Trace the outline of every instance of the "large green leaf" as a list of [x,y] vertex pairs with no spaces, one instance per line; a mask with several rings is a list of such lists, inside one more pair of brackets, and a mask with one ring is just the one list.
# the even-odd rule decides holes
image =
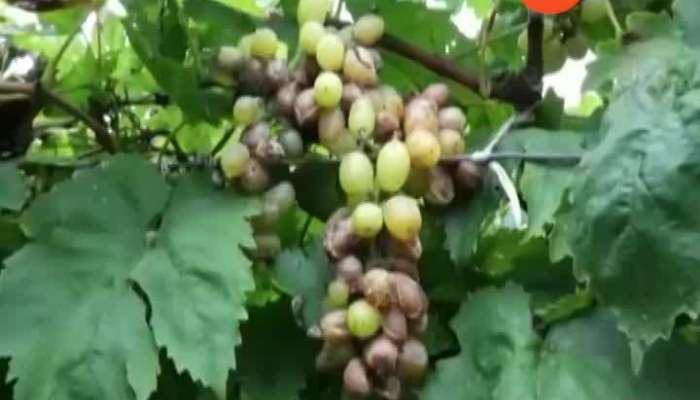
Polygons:
[[301,302],[301,316],[305,325],[309,327],[318,324],[323,310],[323,301],[325,297],[327,285],[331,278],[330,268],[320,240],[315,240],[306,248],[293,248],[284,250],[277,258],[275,266],[275,276],[281,287],[288,295],[297,297]]
[[155,387],[158,368],[156,344],[146,322],[146,307],[129,283],[129,276],[145,250],[148,225],[165,204],[168,189],[156,170],[137,157],[120,155],[102,167],[79,173],[72,179],[61,184],[35,201],[24,216],[25,231],[32,241],[6,261],[7,268],[0,277],[0,313],[3,323],[0,333],[0,355],[12,357],[10,379],[18,378],[14,396],[19,400],[94,398],[121,400],[126,399],[146,399]]
[[700,43],[700,27],[697,22],[700,21],[700,9],[695,1],[691,0],[675,0],[673,6],[675,14],[678,19],[678,24],[681,28],[685,36],[686,41],[691,45],[697,47]]
[[187,370],[193,378],[214,389],[215,393],[224,393],[229,370],[236,367],[234,349],[240,340],[238,329],[240,321],[247,318],[244,295],[255,287],[249,263],[239,246],[252,246],[252,229],[246,219],[255,211],[256,203],[246,198],[231,195],[214,189],[208,177],[198,174],[184,177],[177,185],[165,213],[160,231],[154,245],[146,254],[132,275],[145,291],[153,310],[151,322],[157,343],[165,348],[179,370]]
[[0,209],[5,209],[17,211],[21,208],[24,203],[26,196],[25,179],[23,174],[18,170],[14,164],[8,163],[0,163],[0,188],[3,188],[0,192]]
[[[243,342],[239,352],[240,364],[238,379],[241,385],[242,398],[252,400],[291,400],[298,399],[298,392],[306,386],[306,373],[313,370],[313,355],[317,347],[294,322],[289,301],[280,301],[262,308],[251,310],[250,320],[241,327]],[[285,336],[282,341],[280,335]]]
[[700,200],[700,138],[697,134],[700,124],[699,83],[694,65],[684,63],[679,69],[663,70],[627,91],[609,106],[602,129],[605,136],[597,147],[586,156],[572,188],[572,207],[569,218],[574,222],[567,226],[568,247],[573,254],[578,275],[589,280],[597,297],[612,308],[623,330],[636,342],[648,345],[660,337],[669,337],[676,316],[682,313],[697,314],[700,310],[700,249],[695,245],[700,239],[700,221],[696,207]]

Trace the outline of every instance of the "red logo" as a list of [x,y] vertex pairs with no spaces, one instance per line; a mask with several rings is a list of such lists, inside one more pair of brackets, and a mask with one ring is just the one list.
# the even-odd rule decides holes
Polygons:
[[559,14],[571,10],[581,0],[523,0],[524,4],[533,11],[535,11],[544,14]]

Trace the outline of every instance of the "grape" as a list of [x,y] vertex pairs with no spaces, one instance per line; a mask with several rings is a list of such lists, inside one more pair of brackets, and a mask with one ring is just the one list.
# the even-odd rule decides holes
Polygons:
[[247,126],[257,121],[261,117],[262,113],[263,104],[261,99],[257,97],[247,96],[241,96],[236,101],[234,105],[233,114],[235,123],[243,126]]
[[359,43],[366,46],[370,46],[376,43],[381,38],[384,33],[385,25],[383,18],[377,15],[369,14],[361,17],[356,21],[353,27],[353,38]]
[[294,115],[294,105],[296,98],[299,93],[299,86],[297,82],[293,81],[286,84],[279,89],[276,95],[276,104],[277,110],[283,114],[290,117]]
[[390,86],[383,86],[378,90],[379,97],[378,99],[379,103],[376,107],[380,110],[389,112],[393,115],[398,118],[402,118],[404,114],[404,104],[402,96],[398,92],[397,90]]
[[272,59],[276,53],[278,45],[278,39],[276,33],[272,30],[268,28],[259,28],[254,32],[252,39],[250,51],[252,56],[258,57],[264,59]]
[[415,197],[422,197],[426,193],[429,188],[430,184],[430,169],[422,168],[411,168],[406,183],[404,184],[403,191],[408,194]]
[[348,302],[350,293],[350,289],[347,283],[343,280],[337,279],[339,280],[335,280],[329,284],[327,292],[327,299],[330,306],[334,308],[342,308],[346,306]]
[[230,143],[220,152],[220,160],[221,168],[226,178],[229,179],[237,178],[243,174],[250,160],[250,155],[247,147],[240,143]]
[[380,207],[373,203],[365,202],[358,205],[353,212],[352,217],[352,226],[354,234],[362,238],[369,239],[375,237],[381,230],[383,223],[382,211]]
[[581,7],[581,17],[584,22],[589,23],[594,23],[604,18],[607,14],[607,0],[585,0]]
[[350,109],[355,100],[356,100],[363,95],[363,91],[357,84],[353,83],[347,83],[343,85],[343,90],[341,100],[341,106],[344,112],[349,112]]
[[351,333],[356,337],[362,339],[366,339],[372,336],[378,331],[381,326],[382,318],[378,310],[366,301],[361,299],[354,302],[349,306],[347,313],[347,325]]
[[320,39],[325,33],[325,29],[322,24],[316,21],[309,21],[304,23],[300,31],[300,45],[306,53],[311,55],[315,55],[317,45]]
[[416,200],[403,195],[396,195],[388,200],[384,206],[384,221],[387,228],[394,237],[402,241],[409,241],[416,237],[420,229],[422,222],[421,215]]
[[404,343],[398,358],[398,368],[400,377],[408,383],[415,384],[420,384],[424,377],[428,369],[429,360],[427,351],[424,345],[419,340],[412,338]]
[[423,129],[437,134],[439,127],[439,123],[436,105],[432,101],[422,97],[417,97],[410,101],[406,106],[404,118],[404,131],[408,136],[414,131],[418,129]]
[[281,251],[281,242],[279,236],[275,234],[263,234],[259,235],[255,235],[254,240],[256,244],[257,256],[263,259],[268,259],[276,257]]
[[411,162],[408,150],[405,144],[396,139],[389,142],[383,146],[379,153],[376,164],[377,168],[377,182],[380,189],[386,192],[396,192],[403,186],[407,179],[410,171]]
[[366,96],[362,96],[355,101],[351,107],[348,119],[348,127],[351,133],[357,137],[361,137],[365,138],[370,136],[374,132],[376,120],[375,111],[374,107],[370,98]]
[[471,161],[466,160],[461,162],[460,162],[455,173],[455,181],[458,187],[465,194],[470,196],[481,186],[481,172],[477,164]]
[[318,120],[319,114],[319,109],[316,103],[315,96],[315,92],[314,88],[309,88],[302,91],[297,97],[294,104],[294,114],[298,124],[303,127],[307,127],[313,125]]
[[384,376],[394,371],[397,365],[398,353],[398,349],[394,343],[388,338],[384,336],[379,336],[371,341],[365,348],[364,355],[364,359],[367,366],[377,374]]
[[328,342],[332,342],[336,343],[340,342],[344,342],[351,338],[352,336],[347,324],[348,314],[345,310],[336,310],[328,313],[323,316],[320,323],[321,333],[324,340]]
[[363,266],[361,262],[357,257],[351,255],[339,260],[335,266],[337,277],[345,281],[349,286],[352,292],[356,292],[360,290],[361,286],[361,282],[363,275]]
[[382,326],[384,335],[396,342],[403,342],[407,336],[407,321],[405,316],[398,308],[394,307],[383,315],[383,322]]
[[320,23],[324,22],[327,14],[330,10],[331,6],[331,0],[300,0],[297,9],[297,20],[300,26],[302,26],[308,21],[316,21]]
[[378,79],[377,74],[377,69],[374,58],[369,50],[360,46],[355,46],[346,52],[343,64],[343,73],[346,80],[361,85],[368,86],[375,85]]
[[245,56],[241,50],[236,47],[230,46],[222,46],[219,50],[216,60],[216,65],[218,69],[228,74],[233,74],[240,70],[245,62]]
[[265,69],[265,76],[270,86],[277,90],[289,80],[290,76],[290,72],[286,61],[282,59],[269,60]]
[[373,167],[369,158],[363,152],[355,151],[344,156],[341,162],[339,170],[339,178],[342,189],[349,195],[364,195],[368,193],[373,189],[374,175]]
[[319,65],[323,70],[332,71],[339,71],[343,65],[345,52],[345,48],[341,39],[336,34],[328,33],[321,37],[316,46],[316,59]]
[[465,143],[463,138],[460,132],[450,129],[443,129],[438,133],[438,138],[440,145],[441,151],[441,155],[446,156],[453,156],[463,154],[465,149]]
[[284,181],[269,189],[265,194],[264,201],[275,205],[281,214],[288,212],[295,202],[295,190],[293,186],[290,182]]
[[339,104],[342,94],[342,82],[336,74],[332,72],[322,72],[316,79],[314,85],[314,97],[316,102],[320,107],[329,108],[335,107]]
[[455,196],[455,192],[454,183],[449,173],[443,168],[439,166],[436,166],[431,169],[430,176],[430,186],[428,191],[425,196],[426,201],[430,204],[441,206],[451,203]]
[[353,44],[353,26],[349,25],[343,28],[339,31],[337,33],[339,37],[345,46],[346,48],[350,48]]
[[361,399],[369,397],[372,391],[372,385],[367,374],[367,372],[362,362],[359,358],[355,358],[349,361],[343,373],[343,390],[352,398],[356,398]]
[[378,308],[383,308],[389,305],[391,298],[391,275],[387,270],[380,268],[374,268],[365,273],[362,280],[362,286],[364,298],[371,304]]
[[459,132],[463,132],[466,126],[466,117],[463,111],[458,107],[447,107],[440,110],[438,116],[439,124],[441,129],[449,129],[454,130]]
[[[343,131],[331,144],[330,142],[328,149],[334,154],[338,156],[342,156],[356,150],[358,146],[356,138],[347,131]],[[349,202],[352,197],[353,196],[349,196],[348,198]],[[360,196],[364,200],[364,194]]]
[[259,122],[249,127],[243,134],[242,137],[242,142],[253,152],[257,150],[261,143],[269,141],[272,135],[270,125],[264,122]]
[[552,73],[560,70],[566,61],[567,57],[566,49],[559,40],[553,39],[544,44],[543,53],[543,64],[545,73]]
[[585,39],[582,34],[578,34],[571,37],[565,42],[565,48],[566,46],[568,56],[575,60],[579,60],[584,58],[588,52],[588,46]]
[[397,306],[406,316],[409,320],[420,320],[427,310],[427,298],[425,293],[417,281],[408,276],[401,273],[392,273],[391,277],[392,289],[392,298]]
[[303,141],[300,134],[296,130],[292,129],[288,129],[281,133],[279,137],[279,141],[283,148],[286,157],[292,159],[298,158],[302,156],[304,152]]
[[395,136],[400,137],[400,121],[395,115],[385,110],[381,110],[377,115],[376,120],[376,125],[374,135],[375,141],[384,142],[391,139]]
[[321,112],[318,123],[318,133],[320,142],[325,145],[329,148],[333,146],[341,135],[345,132],[345,117],[339,106],[331,109],[327,109]]
[[410,155],[411,165],[418,167],[427,168],[434,166],[439,160],[441,153],[441,147],[439,141],[433,133],[423,129],[419,129],[410,133],[406,140],[406,146]]
[[422,96],[431,101],[438,107],[442,107],[446,105],[449,99],[450,93],[449,87],[443,83],[434,83],[425,88],[422,94]]
[[254,33],[250,33],[252,34],[247,34],[241,37],[237,45],[238,49],[246,56],[250,56],[251,54],[251,50]]
[[255,158],[251,158],[246,167],[245,171],[240,177],[243,188],[249,192],[254,193],[259,193],[269,186],[270,182],[270,176],[263,166]]

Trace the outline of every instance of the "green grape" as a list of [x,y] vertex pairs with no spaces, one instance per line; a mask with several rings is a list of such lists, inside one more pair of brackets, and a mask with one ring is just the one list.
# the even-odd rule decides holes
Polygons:
[[358,237],[368,239],[375,237],[381,230],[383,223],[382,209],[378,205],[369,202],[365,202],[358,205],[353,212],[351,219],[353,231]]
[[220,152],[220,165],[225,177],[228,179],[236,178],[240,176],[245,172],[250,159],[250,154],[248,148],[244,145],[240,143],[230,143]]
[[230,46],[222,46],[219,50],[216,59],[216,64],[218,69],[227,73],[234,73],[240,70],[245,62],[245,57],[242,51],[236,47]]
[[329,284],[327,292],[327,300],[330,306],[334,308],[343,308],[347,306],[350,295],[350,289],[348,285],[343,279],[337,279]]
[[338,156],[342,156],[354,151],[358,148],[358,144],[356,138],[347,131],[343,131],[343,132],[329,143],[327,143],[327,147],[333,154]]
[[297,9],[297,20],[299,25],[302,26],[308,21],[316,21],[320,23],[323,23],[331,7],[331,0],[300,0]]
[[374,45],[384,34],[385,24],[383,18],[377,15],[369,14],[361,17],[356,21],[353,27],[353,38],[359,43],[366,46]]
[[410,155],[406,146],[403,142],[395,139],[385,144],[379,152],[376,165],[377,171],[377,182],[380,189],[386,192],[396,192],[404,185],[409,175],[411,163],[410,159]]
[[241,96],[235,102],[233,110],[233,114],[235,123],[243,126],[247,126],[257,121],[261,117],[262,113],[263,104],[260,98],[249,96]]
[[387,228],[393,237],[402,241],[407,242],[415,238],[419,232],[421,227],[422,221],[420,210],[415,199],[402,195],[396,195],[388,200],[384,206],[384,221]]
[[250,56],[251,54],[252,43],[253,39],[254,33],[253,33],[242,36],[241,38],[240,38],[237,46],[244,56]]
[[323,25],[317,21],[309,21],[304,23],[300,31],[300,40],[299,38],[300,45],[305,52],[310,55],[315,55],[317,45],[320,39],[325,33],[325,29]]
[[345,51],[345,47],[341,39],[336,34],[328,33],[321,37],[317,44],[315,53],[318,64],[323,70],[332,71],[339,71],[343,65]]
[[581,7],[581,17],[584,22],[589,23],[594,23],[604,18],[607,14],[607,0],[584,0],[584,1]]
[[351,107],[348,119],[348,127],[351,133],[357,137],[368,137],[373,134],[376,122],[376,116],[373,104],[370,98],[366,96],[362,96],[356,100]]
[[319,107],[332,108],[338,105],[342,96],[342,89],[343,85],[341,80],[335,73],[326,71],[321,73],[316,79],[314,85],[314,98]]
[[281,133],[279,137],[279,141],[283,148],[286,157],[291,159],[295,159],[301,157],[304,152],[304,146],[302,138],[300,134],[296,130],[292,129],[288,129]]
[[428,168],[436,165],[439,160],[441,153],[441,148],[440,143],[434,134],[424,129],[418,129],[409,134],[406,140],[406,146],[410,155],[411,165],[423,168]]
[[371,192],[373,188],[374,176],[373,166],[369,158],[362,151],[353,151],[342,158],[339,170],[339,178],[340,184],[345,193],[349,195],[364,195]]
[[357,300],[350,305],[347,312],[347,325],[351,333],[356,337],[362,339],[366,339],[371,337],[377,333],[381,326],[382,320],[380,312],[374,307],[364,300]]
[[260,28],[255,31],[252,39],[250,51],[252,56],[258,57],[264,59],[270,59],[274,58],[278,47],[278,39],[276,33],[272,30],[268,28]]
[[343,72],[345,79],[359,85],[367,86],[376,85],[378,78],[374,59],[371,52],[365,48],[360,46],[356,46],[346,51],[343,66]]

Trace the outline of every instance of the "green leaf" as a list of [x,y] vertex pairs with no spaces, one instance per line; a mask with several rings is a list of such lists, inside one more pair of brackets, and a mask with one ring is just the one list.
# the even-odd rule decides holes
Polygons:
[[658,338],[669,336],[677,315],[684,313],[697,314],[700,310],[700,271],[697,267],[700,251],[694,244],[700,239],[700,221],[697,210],[700,194],[696,184],[700,178],[700,137],[696,134],[700,126],[700,104],[697,100],[700,86],[693,64],[683,63],[680,68],[661,71],[627,91],[610,105],[603,123],[603,140],[585,158],[572,188],[571,222],[566,230],[567,244],[573,255],[578,276],[589,281],[597,298],[612,308],[622,329],[634,341],[648,346]]
[[290,179],[295,188],[296,198],[300,207],[309,214],[324,221],[328,219],[332,213],[339,208],[345,203],[345,199],[338,182],[338,165],[333,163],[325,163],[321,162],[317,163],[312,162],[300,165],[291,175]]
[[235,7],[229,7],[223,4],[230,3],[238,3],[237,1],[227,0],[211,1],[213,0],[185,0],[183,10],[192,23],[196,28],[197,36],[201,45],[205,47],[217,47],[225,45],[231,46],[235,46],[243,35],[250,33],[255,29],[255,25],[249,16],[237,11]]
[[234,196],[214,189],[208,176],[196,174],[182,178],[175,189],[163,218],[162,225],[154,246],[148,251],[132,275],[148,295],[153,311],[151,323],[158,346],[164,346],[180,371],[187,370],[193,378],[214,389],[217,394],[224,393],[229,370],[236,367],[234,349],[240,340],[238,329],[240,321],[246,319],[245,294],[255,288],[249,262],[241,251],[240,246],[252,246],[252,229],[246,220],[256,209],[256,203],[246,198]]
[[463,267],[469,264],[472,258],[475,253],[482,224],[487,215],[494,211],[498,205],[495,194],[488,186],[484,186],[469,202],[452,206],[446,216],[445,228],[446,238],[445,244],[453,260],[457,266]]
[[692,46],[696,47],[700,45],[700,27],[697,22],[700,21],[700,8],[697,7],[697,3],[692,0],[675,0],[673,3],[673,9],[677,22],[684,34],[686,42]]
[[[280,301],[261,308],[251,311],[250,320],[241,327],[243,343],[239,351],[240,367],[237,377],[240,383],[242,398],[254,400],[293,400],[299,398],[298,394],[306,385],[306,374],[313,369],[313,356],[317,347],[294,322],[289,301]],[[281,333],[285,337],[281,341]]]
[[507,286],[502,289],[485,289],[474,294],[460,309],[451,324],[461,346],[461,353],[454,357],[437,363],[436,370],[429,379],[421,397],[426,400],[460,399],[465,400],[479,399],[518,400],[532,400],[536,399],[534,381],[535,377],[537,336],[531,327],[528,294],[514,286]]
[[89,398],[145,400],[155,388],[158,369],[156,344],[146,322],[146,307],[130,285],[129,276],[145,250],[147,226],[166,203],[167,187],[154,168],[135,156],[120,156],[112,159],[102,167],[77,173],[74,178],[58,185],[35,201],[24,216],[25,231],[32,241],[6,261],[6,269],[0,277],[0,313],[3,317],[3,327],[0,331],[0,355],[12,357],[10,377],[19,379],[15,387],[16,400],[29,400]]
[[17,169],[15,165],[10,163],[0,163],[0,188],[3,188],[0,192],[0,209],[6,209],[14,211],[19,211],[23,205],[26,198],[25,178],[21,171]]
[[330,266],[324,252],[320,239],[316,239],[305,249],[297,248],[285,249],[277,258],[275,265],[276,278],[282,290],[291,296],[298,297],[301,301],[301,315],[306,326],[310,327],[318,324],[323,310],[323,301],[326,295],[326,288],[331,279]]
[[220,3],[226,6],[248,14],[257,17],[263,17],[265,14],[265,9],[259,5],[257,0],[216,0],[216,2]]

